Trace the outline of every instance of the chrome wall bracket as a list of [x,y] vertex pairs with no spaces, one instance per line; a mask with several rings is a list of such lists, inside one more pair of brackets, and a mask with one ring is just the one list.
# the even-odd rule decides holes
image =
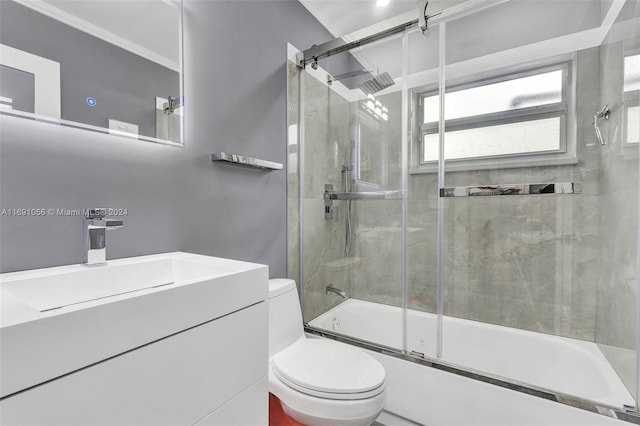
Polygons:
[[165,114],[173,114],[177,108],[183,107],[184,103],[184,98],[182,97],[175,98],[171,96],[168,96],[167,101],[167,102],[163,104],[163,110]]

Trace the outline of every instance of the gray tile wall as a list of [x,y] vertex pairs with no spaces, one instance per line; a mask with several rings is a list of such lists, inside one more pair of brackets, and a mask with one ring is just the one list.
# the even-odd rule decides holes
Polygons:
[[[598,269],[598,204],[597,200],[598,152],[588,120],[597,103],[590,92],[598,87],[598,50],[593,49],[578,53],[578,95],[577,154],[580,162],[576,165],[489,170],[470,172],[447,172],[445,186],[571,181],[583,183],[582,195],[468,198],[454,198],[444,200],[444,298],[445,314],[486,322],[590,340],[594,339],[595,319],[594,311],[596,278]],[[418,265],[423,271],[413,272],[414,264],[410,262],[410,307],[435,312],[437,298],[435,277],[437,198],[437,178],[433,173],[410,176],[410,203],[409,226],[428,228],[426,241],[417,247],[418,253],[410,257],[425,259],[428,266]]]

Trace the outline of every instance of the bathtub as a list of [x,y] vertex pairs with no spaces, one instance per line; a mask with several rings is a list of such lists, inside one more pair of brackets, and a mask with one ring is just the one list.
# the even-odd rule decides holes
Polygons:
[[[621,409],[624,404],[634,406],[635,401],[595,343],[446,316],[443,319],[443,361],[535,387],[588,400],[603,405]],[[349,299],[310,322],[313,327],[327,330],[390,347],[402,349],[402,308],[354,299]],[[407,320],[407,351],[416,351],[434,359],[436,351],[436,315],[408,309]]]

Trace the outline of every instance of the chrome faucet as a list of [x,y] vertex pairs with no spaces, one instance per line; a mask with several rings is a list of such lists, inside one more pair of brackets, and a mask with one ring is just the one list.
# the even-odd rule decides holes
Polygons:
[[325,294],[327,295],[330,293],[334,293],[338,295],[344,299],[348,299],[349,295],[344,291],[334,287],[331,284],[325,287]]
[[85,209],[85,217],[83,221],[84,264],[88,266],[97,266],[106,264],[106,231],[123,227],[123,220],[106,218],[106,209],[101,208]]

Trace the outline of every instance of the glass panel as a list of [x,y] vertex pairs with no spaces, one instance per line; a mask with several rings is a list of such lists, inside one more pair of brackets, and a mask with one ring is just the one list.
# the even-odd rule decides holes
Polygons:
[[[303,250],[301,283],[304,289],[303,306],[304,321],[313,327],[403,350],[403,222],[402,218],[403,200],[399,198],[402,187],[402,44],[400,36],[358,48],[356,55],[350,52],[320,60],[317,71],[309,65],[303,73],[303,86],[302,126],[304,138],[302,142],[303,157],[300,184],[302,188],[303,232],[300,238]],[[325,204],[324,193],[326,184],[332,185],[334,194],[348,194],[353,200],[337,198]],[[397,191],[396,199],[365,199],[363,193],[376,195],[382,191]],[[341,76],[352,71],[377,68],[381,71],[350,77]]]
[[[438,173],[426,173],[424,174],[409,174],[408,179],[407,204],[407,289],[407,351],[433,358],[437,357],[438,319],[438,282],[437,278],[438,258]],[[427,38],[418,29],[408,35],[408,51],[409,93],[419,94],[424,92],[426,87],[438,87],[438,75],[440,32],[440,25],[432,25]],[[409,128],[419,128],[421,118],[415,117],[416,123],[409,121]],[[421,137],[417,133],[412,136],[413,144]],[[417,102],[418,97],[409,96],[410,100]],[[410,110],[418,106],[411,105]],[[437,150],[437,134],[435,147]],[[419,148],[415,145],[414,152]]]
[[[446,93],[445,116],[447,120],[505,111],[515,110],[523,108],[557,103],[562,101],[562,69],[539,74],[466,89]],[[439,95],[424,97],[424,123],[434,122],[438,121],[439,101]]]
[[[442,359],[458,365],[544,389],[620,408],[625,404],[635,405],[635,388],[638,213],[638,156],[621,149],[624,133],[619,126],[638,105],[625,103],[622,88],[623,62],[628,76],[633,60],[623,61],[626,51],[638,48],[637,31],[625,39],[628,14],[620,13],[621,20],[611,27],[617,37],[600,46],[576,35],[580,49],[567,55],[562,40],[525,44],[489,58],[460,58],[460,52],[472,38],[463,25],[447,24],[447,57],[454,55],[457,62],[447,68],[447,86],[455,88],[461,79],[471,86],[474,78],[505,75],[505,71],[517,66],[524,72],[562,60],[571,63],[565,79],[556,74],[552,82],[537,93],[560,92],[573,96],[566,100],[566,115],[523,123],[511,123],[447,132],[444,136],[444,152],[446,159],[465,158],[492,153],[492,170],[453,170],[456,161],[445,161],[444,187],[473,187],[531,183],[580,182],[581,193],[444,198],[443,212],[443,309]],[[534,152],[557,149],[566,138],[567,153],[576,152],[574,161],[564,164],[549,163],[524,168],[511,161],[517,151]],[[455,100],[447,93],[445,109],[447,117],[464,117],[479,111],[470,101]],[[535,3],[527,0],[494,7],[482,13],[484,19],[507,20],[507,8],[512,14]],[[483,94],[493,112],[510,104],[510,98],[496,94]],[[605,145],[599,144],[594,127],[594,115],[606,105],[612,106],[608,119],[601,117],[598,122]],[[425,140],[425,159],[436,159],[436,133]],[[546,13],[555,16],[564,13],[558,4],[549,1]],[[628,117],[629,132],[636,124]],[[473,15],[463,18],[470,27]],[[516,34],[502,34],[515,40]],[[521,14],[516,20],[527,21]]]
[[[445,148],[445,159],[461,159],[516,154],[531,153],[560,150],[561,119],[556,117],[547,119],[485,127],[450,132],[446,133],[447,141]],[[423,139],[424,149],[423,161],[438,161],[438,144],[439,134],[426,134]]]

